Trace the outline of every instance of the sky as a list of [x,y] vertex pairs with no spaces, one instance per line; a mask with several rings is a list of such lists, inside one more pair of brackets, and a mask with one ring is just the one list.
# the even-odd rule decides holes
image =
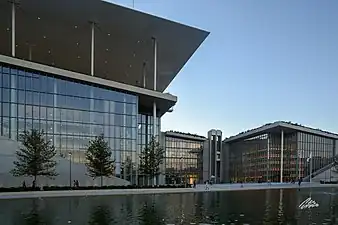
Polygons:
[[[211,32],[209,36],[172,82],[167,91],[179,97],[173,113],[168,113],[162,117],[161,131],[174,130],[184,132],[194,133],[205,136],[210,129],[220,129],[225,137],[272,122],[281,120],[288,121],[332,132],[338,133],[338,1],[332,0],[321,1],[313,0],[281,0],[277,1],[265,0],[256,1],[250,0],[134,0],[134,5],[134,9],[192,26]],[[111,2],[132,8],[133,0],[111,0]]]

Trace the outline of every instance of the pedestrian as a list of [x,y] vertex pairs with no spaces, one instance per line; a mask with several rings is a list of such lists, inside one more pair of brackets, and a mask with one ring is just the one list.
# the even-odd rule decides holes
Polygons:
[[300,186],[302,182],[302,178],[299,178],[298,183],[299,187]]
[[193,183],[193,188],[196,188],[196,180],[194,180]]
[[205,190],[209,190],[209,186],[208,185],[209,181],[207,180],[205,183]]
[[26,189],[26,184],[24,180],[22,184],[23,189]]
[[76,187],[79,188],[79,182],[80,181],[76,180]]

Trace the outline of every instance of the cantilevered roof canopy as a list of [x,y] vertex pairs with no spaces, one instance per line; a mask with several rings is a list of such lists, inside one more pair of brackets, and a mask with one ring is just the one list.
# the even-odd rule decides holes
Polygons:
[[[16,32],[16,57],[35,62],[85,74],[90,74],[91,38],[91,23],[95,22],[95,60],[94,74],[98,77],[137,86],[143,86],[142,71],[144,62],[146,62],[146,87],[153,90],[153,44],[152,37],[155,37],[158,43],[158,72],[157,91],[164,91],[177,74],[207,36],[208,32],[163,19],[113,4],[99,0],[15,0],[16,4],[15,10]],[[0,54],[11,56],[11,26],[12,10],[10,0],[0,0]]]
[[321,130],[303,126],[298,124],[294,124],[290,122],[278,121],[276,122],[267,124],[257,128],[243,132],[239,134],[225,139],[224,142],[228,143],[231,142],[250,138],[267,133],[267,132],[272,133],[276,132],[280,133],[282,129],[285,133],[292,132],[298,131],[306,133],[324,137],[338,140],[338,134],[333,133]]

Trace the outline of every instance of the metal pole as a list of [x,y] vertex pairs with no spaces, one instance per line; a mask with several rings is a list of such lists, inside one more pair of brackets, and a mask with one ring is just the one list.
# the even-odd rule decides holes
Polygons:
[[94,47],[95,39],[95,23],[93,22],[91,22],[91,76],[94,76],[94,55],[95,47],[94,49],[95,45]]
[[280,157],[281,155],[280,162],[280,183],[283,183],[283,159],[284,143],[284,132],[282,129],[281,134],[281,151],[280,155],[281,153]]
[[146,62],[144,62],[143,65],[143,72],[142,70],[143,76],[143,88],[146,88]]
[[310,154],[310,183],[312,183],[312,151]]
[[268,158],[267,167],[267,182],[269,182],[269,177],[270,163],[270,142],[269,135],[268,133],[267,146],[267,160]]
[[[156,91],[157,87],[157,42],[156,38],[153,37],[154,59],[154,72],[153,76],[154,82],[154,91]],[[156,103],[154,100],[153,105],[153,134],[156,139],[157,133],[157,126],[156,121],[157,117],[156,112]]]
[[15,1],[13,1],[12,4],[12,56],[15,57],[15,50],[16,46],[15,41],[16,43],[15,38]]
[[72,154],[70,151],[68,155],[69,155],[69,163],[70,161],[69,168],[69,183],[70,189],[72,187],[72,183],[71,170],[71,166]]
[[157,42],[156,38],[153,37],[154,51],[154,91],[158,90],[157,89]]

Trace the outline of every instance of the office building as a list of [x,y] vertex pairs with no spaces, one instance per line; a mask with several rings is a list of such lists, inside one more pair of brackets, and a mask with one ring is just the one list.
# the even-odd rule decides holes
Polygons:
[[162,132],[162,139],[163,147],[165,150],[165,157],[163,169],[163,173],[165,174],[165,184],[176,184],[187,183],[192,184],[195,180],[198,184],[203,182],[203,173],[202,175],[203,167],[203,148],[206,138],[198,135],[173,131]]
[[[0,0],[0,102],[1,106],[0,123],[1,146],[0,157],[0,186],[9,186],[21,184],[22,179],[12,177],[9,173],[15,159],[14,153],[18,146],[18,136],[22,131],[34,129],[45,130],[47,139],[55,146],[58,153],[58,177],[49,184],[68,184],[72,177],[79,180],[82,185],[91,185],[93,180],[87,179],[84,153],[90,140],[102,133],[113,152],[116,165],[116,182],[125,182],[138,183],[138,176],[139,155],[152,135],[158,137],[160,130],[160,118],[175,105],[178,97],[164,92],[170,83],[208,35],[208,32],[99,0],[74,0],[70,1],[60,0],[37,1],[23,0]],[[129,175],[121,173],[123,163],[128,160],[132,160],[133,168]],[[111,179],[104,182],[111,183]]]
[[319,171],[323,171],[323,169],[331,169],[327,166],[332,166],[338,151],[338,135],[333,133],[307,127],[301,125],[288,122],[279,121],[256,128],[225,139],[223,142],[223,148],[222,165],[224,169],[221,180],[223,182],[264,182],[268,181],[277,182],[289,182],[294,179],[303,178],[309,178],[312,170],[312,175]]

